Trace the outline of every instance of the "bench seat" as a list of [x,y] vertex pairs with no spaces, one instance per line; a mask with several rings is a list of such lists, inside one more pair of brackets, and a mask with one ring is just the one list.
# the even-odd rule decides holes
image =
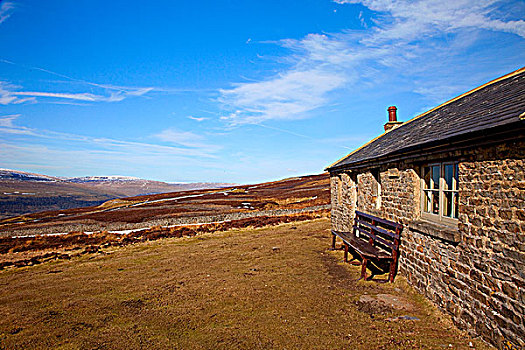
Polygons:
[[385,259],[392,259],[392,254],[383,250],[371,245],[367,242],[357,237],[350,232],[339,232],[333,231],[333,233],[339,237],[344,242],[349,245],[358,253],[365,256],[370,258]]
[[389,262],[390,266],[388,281],[393,282],[396,272],[399,253],[399,244],[402,225],[391,221],[387,220],[362,212],[356,211],[355,221],[351,232],[332,231],[332,249],[335,249],[336,237],[342,240],[345,252],[343,261],[348,262],[348,253],[351,249],[355,260],[357,256],[361,258],[361,279],[367,279],[366,272],[367,266],[371,259]]

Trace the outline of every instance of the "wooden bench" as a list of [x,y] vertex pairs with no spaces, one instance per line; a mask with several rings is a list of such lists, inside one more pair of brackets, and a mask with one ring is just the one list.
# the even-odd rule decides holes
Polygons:
[[360,279],[372,280],[373,274],[368,279],[366,275],[366,270],[372,258],[379,263],[389,263],[389,275],[388,280],[377,280],[385,282],[388,281],[393,282],[396,272],[399,253],[399,242],[403,225],[368,214],[362,212],[356,211],[355,219],[352,232],[342,232],[332,230],[332,249],[335,249],[336,238],[338,237],[343,241],[344,251],[344,261],[348,263],[348,253],[350,249],[354,260],[361,257],[361,263],[354,263],[362,266]]

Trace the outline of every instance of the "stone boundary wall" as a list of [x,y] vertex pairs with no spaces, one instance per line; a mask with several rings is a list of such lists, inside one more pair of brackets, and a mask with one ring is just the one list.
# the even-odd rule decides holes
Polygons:
[[[354,174],[345,173],[331,174],[332,198],[332,228],[348,230],[351,225],[355,208],[403,224],[400,252],[399,271],[418,290],[444,311],[450,314],[457,325],[471,334],[482,338],[501,349],[525,349],[525,141],[517,141],[490,147],[446,153],[409,162],[392,163],[379,169],[366,169]],[[459,217],[456,228],[420,219],[420,166],[426,163],[457,160],[459,164]],[[378,210],[370,201],[374,196],[372,171],[379,172],[381,188],[381,205]],[[358,191],[339,196],[342,200],[337,200],[337,191],[357,186]]]
[[[135,230],[147,228],[155,226],[171,226],[193,224],[203,224],[224,221],[230,221],[254,217],[265,216],[277,216],[297,214],[327,210],[332,206],[328,203],[327,205],[315,206],[299,209],[281,209],[262,211],[239,212],[200,216],[177,217],[161,219],[140,223],[115,223],[104,225],[102,228],[100,223],[76,224],[66,224],[67,230],[62,228],[63,231],[57,232],[62,229],[60,226],[41,229],[21,229],[18,231],[12,232],[9,236],[17,236],[37,234],[48,234],[65,232],[84,231],[100,231]],[[3,234],[2,236],[8,236]]]

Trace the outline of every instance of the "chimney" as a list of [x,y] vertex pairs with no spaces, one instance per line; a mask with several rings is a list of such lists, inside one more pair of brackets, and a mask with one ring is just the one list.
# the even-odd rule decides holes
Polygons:
[[388,106],[389,121],[384,124],[385,133],[386,132],[397,127],[402,124],[404,123],[400,121],[397,121],[397,108],[394,106],[390,106],[389,108]]

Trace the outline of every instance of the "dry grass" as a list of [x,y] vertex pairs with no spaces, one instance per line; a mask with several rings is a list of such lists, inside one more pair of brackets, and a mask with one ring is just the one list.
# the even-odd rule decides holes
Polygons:
[[[341,252],[329,252],[329,223],[327,218],[308,222],[286,224],[275,227],[235,230],[186,238],[170,238],[111,249],[104,254],[87,255],[67,261],[45,263],[37,266],[0,271],[0,348],[15,349],[251,349],[399,349],[414,348],[419,349],[468,348],[471,340],[478,349],[485,348],[482,344],[469,339],[418,295],[400,278],[391,286],[353,280],[359,276],[358,268],[340,264]],[[355,304],[364,295],[387,294],[394,298],[404,299],[403,309],[391,309],[384,313],[372,304]],[[419,321],[400,320],[391,322],[385,319],[397,315],[417,316]]]
[[97,207],[97,208],[106,209],[104,210],[125,207],[138,203],[140,203],[140,201],[127,200],[123,199],[114,199],[105,202],[98,206]]

